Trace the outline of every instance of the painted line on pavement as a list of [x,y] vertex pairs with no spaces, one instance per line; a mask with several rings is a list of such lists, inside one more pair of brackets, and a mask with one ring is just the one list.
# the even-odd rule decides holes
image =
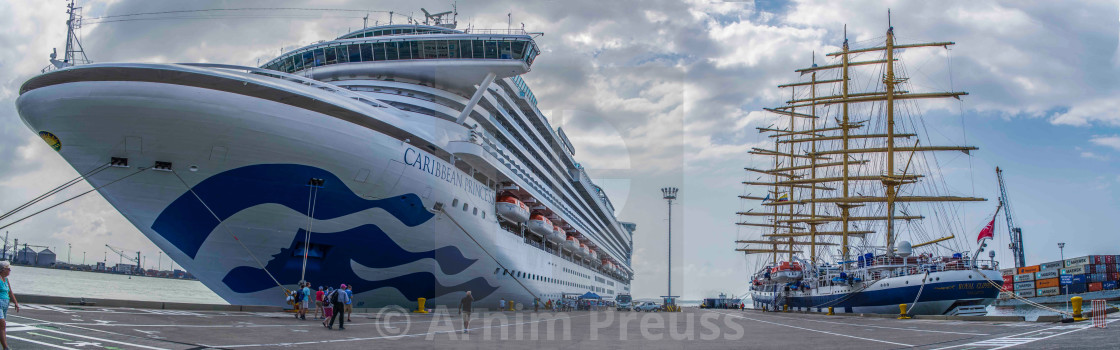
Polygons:
[[9,335],[6,336],[9,338],[24,341],[45,346],[62,349],[76,350],[77,349],[57,345],[25,338]]
[[913,347],[914,345],[883,340],[878,339],[861,337],[857,336],[838,333],[814,329],[790,325],[747,317],[731,314],[720,312],[715,312],[717,313],[727,315],[725,316],[740,318],[748,320],[792,328],[804,330],[826,334],[863,340],[889,344],[907,347]]
[[[384,339],[396,339],[439,334],[454,333],[458,333],[462,330],[453,330],[451,331],[441,331],[385,336],[361,338],[352,338],[325,340],[319,341],[297,342],[288,343],[256,344],[224,345],[219,346],[213,345],[203,345],[208,347],[228,349],[229,348],[268,347],[291,346],[300,345],[323,344]],[[558,320],[575,318],[576,316],[562,317],[545,319],[516,323],[504,324],[487,327],[477,327],[469,328],[471,331],[490,328],[508,327],[526,324],[544,322],[553,322]],[[449,316],[453,326],[457,320],[456,316]],[[586,314],[581,316],[590,316],[590,314]]]
[[919,329],[905,328],[881,326],[872,325],[856,323],[848,323],[808,319],[779,316],[771,316],[782,318],[816,322],[843,325],[857,327],[868,327],[886,329],[921,332],[940,333],[951,334],[968,335],[987,336],[992,334],[977,333],[944,331]]
[[[76,337],[90,339],[110,343],[115,343],[135,347],[154,350],[168,350],[168,349],[143,345],[114,340],[95,337],[71,333],[45,328],[40,328],[39,331],[51,332],[53,333],[66,335]],[[42,323],[53,324],[53,322],[31,319]],[[121,334],[97,330],[96,331],[119,335]],[[88,328],[78,327],[74,327],[79,329],[94,330]],[[17,317],[32,319],[24,316],[14,316]],[[12,324],[19,326],[23,325],[12,322]]]
[[[1059,333],[1050,334],[1042,337],[1031,337],[1026,335],[1034,333],[1042,333],[1050,330],[1063,329],[1069,329],[1072,325],[1061,325],[1043,329],[997,338],[979,341],[971,343],[939,348],[933,350],[939,350],[970,346],[993,347],[988,350],[1004,349],[1009,347],[1022,345],[1071,333],[1087,329],[1093,328],[1093,325],[1084,325],[1071,330]],[[1110,323],[1120,321],[1120,318],[1108,321]]]

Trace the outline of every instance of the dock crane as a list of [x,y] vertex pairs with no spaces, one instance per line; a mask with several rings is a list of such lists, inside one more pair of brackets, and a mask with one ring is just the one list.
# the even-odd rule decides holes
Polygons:
[[1004,211],[1007,223],[1011,243],[1009,247],[1012,251],[1015,261],[1015,267],[1017,268],[1026,266],[1025,262],[1021,228],[1015,225],[1013,218],[1013,214],[1008,197],[1004,180],[1002,174],[1002,170],[996,166],[996,172],[1000,190],[1000,204],[1004,207]]
[[106,244],[105,246],[109,249],[115,253],[119,255],[122,260],[128,260],[132,262],[136,263],[136,267],[132,273],[138,274],[142,274],[143,272],[141,265],[141,259],[140,252],[136,252],[136,257],[134,258],[121,249]]

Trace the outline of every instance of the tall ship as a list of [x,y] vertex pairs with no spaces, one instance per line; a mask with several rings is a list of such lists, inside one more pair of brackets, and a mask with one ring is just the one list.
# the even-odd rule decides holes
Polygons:
[[826,54],[833,62],[796,70],[801,79],[778,86],[789,99],[784,105],[764,110],[775,115],[775,124],[759,129],[774,146],[752,148],[755,162],[749,168],[743,199],[756,208],[739,212],[741,229],[750,239],[737,239],[736,250],[753,257],[758,270],[752,275],[750,292],[754,308],[845,313],[899,314],[904,303],[908,314],[935,315],[982,315],[998,295],[1003,281],[992,250],[985,260],[981,255],[991,234],[990,223],[974,251],[970,249],[958,211],[973,207],[961,205],[986,199],[953,195],[941,173],[937,152],[970,152],[978,149],[971,146],[932,146],[918,140],[929,136],[919,100],[963,97],[967,92],[923,92],[905,76],[909,68],[901,57],[929,61],[928,48],[949,47],[953,42],[897,43],[893,27],[889,27],[884,37],[864,42],[865,48],[850,48],[846,32],[841,50]]
[[607,194],[590,179],[563,130],[551,126],[521,75],[528,73],[539,53],[535,34],[519,30],[457,29],[456,12],[425,13],[425,18],[405,24],[375,25],[289,51],[257,67],[216,64],[83,63],[84,57],[72,34],[64,57],[22,85],[16,108],[28,128],[42,137],[118,211],[163,251],[225,300],[234,304],[276,305],[284,302],[284,292],[307,280],[313,287],[351,285],[357,306],[414,305],[421,297],[436,305],[455,305],[468,290],[483,306],[496,307],[500,298],[522,305],[590,291],[607,297],[630,293],[633,224],[620,221]]

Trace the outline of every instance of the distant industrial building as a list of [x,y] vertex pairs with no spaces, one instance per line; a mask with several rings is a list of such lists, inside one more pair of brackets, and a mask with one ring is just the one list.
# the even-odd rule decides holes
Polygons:
[[56,254],[50,250],[46,248],[36,254],[35,266],[51,266],[55,264],[56,260]]
[[25,247],[17,251],[15,263],[20,264],[24,264],[31,265],[35,264],[38,253],[28,247]]

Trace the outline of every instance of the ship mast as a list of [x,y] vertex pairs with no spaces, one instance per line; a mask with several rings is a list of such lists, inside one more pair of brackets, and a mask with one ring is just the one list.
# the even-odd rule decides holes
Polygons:
[[[737,213],[743,216],[771,216],[770,224],[739,222],[740,225],[768,227],[772,233],[761,235],[770,239],[762,241],[741,240],[736,243],[767,244],[769,249],[739,248],[742,252],[774,254],[785,253],[791,261],[799,246],[809,246],[809,255],[815,265],[818,246],[837,244],[818,242],[819,236],[841,236],[840,249],[842,261],[849,261],[851,253],[851,237],[860,237],[874,232],[853,230],[851,224],[856,221],[885,221],[886,254],[893,257],[895,242],[899,239],[894,227],[896,220],[919,220],[925,217],[914,215],[896,215],[896,203],[985,201],[985,198],[932,195],[899,195],[901,185],[917,183],[923,176],[909,172],[910,160],[900,174],[895,167],[895,157],[901,152],[909,152],[911,157],[918,152],[943,151],[959,151],[967,153],[978,148],[971,146],[896,146],[896,139],[916,137],[913,133],[900,132],[896,128],[895,104],[901,100],[941,98],[965,96],[967,92],[935,92],[915,93],[898,89],[908,79],[898,77],[895,70],[896,50],[926,47],[947,47],[954,42],[937,42],[897,45],[893,27],[888,24],[887,37],[882,47],[850,49],[845,26],[845,39],[841,51],[826,54],[840,59],[839,64],[817,65],[794,71],[810,78],[807,82],[779,85],[780,88],[810,87],[808,97],[800,97],[791,91],[792,98],[782,107],[764,110],[789,117],[789,128],[757,128],[775,139],[775,148],[771,150],[754,148],[750,154],[774,157],[774,169],[745,169],[771,176],[772,182],[742,182],[747,185],[762,185],[771,188],[770,195],[781,196],[779,189],[788,189],[789,200],[764,201],[761,205],[772,207],[769,213]],[[885,102],[886,132],[880,134],[851,132],[866,126],[866,121],[852,122],[851,117],[851,104]],[[851,67],[884,64],[883,91],[850,92]],[[861,154],[882,154],[886,155],[885,170],[877,174],[853,174],[850,166],[870,163],[868,156],[852,157]],[[840,116],[836,127],[821,127],[816,121],[817,106],[840,105]],[[853,181],[877,181],[884,186],[883,196],[851,194]],[[866,203],[885,203],[887,213],[883,216],[872,215],[854,216],[852,210]],[[816,84],[841,83],[839,95],[818,96]],[[835,203],[840,211],[839,216],[817,215],[817,203]],[[866,146],[852,149],[851,141],[857,139],[879,139],[885,141],[885,147]],[[852,61],[855,55],[881,51],[885,54],[883,59]],[[820,177],[816,168],[840,166],[840,175]],[[818,80],[817,72],[839,70],[839,79]],[[833,191],[830,184],[840,183],[838,196],[818,196],[818,190]],[[839,231],[820,231],[816,225],[839,222]],[[819,149],[818,141],[840,141],[838,147]],[[797,153],[795,143],[810,142],[808,153]],[[808,198],[793,198],[796,189],[808,189]],[[808,129],[798,129],[797,118],[809,118]],[[794,206],[809,205],[808,214],[795,214]],[[776,207],[789,205],[788,213],[781,213]],[[790,159],[787,166],[781,166],[780,158]],[[797,158],[808,159],[808,164],[797,164]],[[795,241],[798,236],[808,236],[808,241]],[[798,232],[806,229],[796,224],[808,225],[808,232]],[[749,196],[739,196],[748,199],[765,199]],[[806,107],[809,114],[798,113]],[[783,143],[789,143],[790,147],[779,147]]]

